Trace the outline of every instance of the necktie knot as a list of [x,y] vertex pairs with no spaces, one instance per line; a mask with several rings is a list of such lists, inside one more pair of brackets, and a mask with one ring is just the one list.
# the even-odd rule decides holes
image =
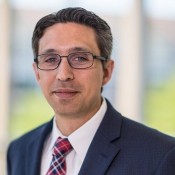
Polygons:
[[53,150],[53,155],[57,156],[61,156],[65,157],[72,149],[72,147],[70,143],[67,138],[63,138],[59,137],[55,143]]
[[66,165],[65,158],[68,153],[73,149],[70,143],[67,138],[63,138],[59,137],[55,143],[55,144],[53,148],[53,158],[49,169],[46,174],[47,175],[65,175],[66,173]]

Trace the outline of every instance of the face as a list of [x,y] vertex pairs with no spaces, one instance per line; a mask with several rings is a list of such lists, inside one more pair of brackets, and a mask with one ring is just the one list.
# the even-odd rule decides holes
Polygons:
[[[36,78],[40,86],[45,97],[55,112],[55,115],[59,117],[64,117],[77,118],[79,117],[90,118],[96,113],[99,108],[101,104],[101,87],[107,83],[110,79],[112,73],[113,67],[113,61],[109,60],[106,64],[104,69],[100,60],[94,60],[94,64],[90,68],[84,69],[74,69],[69,66],[68,62],[66,57],[62,57],[61,63],[58,68],[54,70],[46,71],[38,69],[36,63],[33,63]],[[95,34],[94,30],[87,26],[74,23],[58,23],[46,29],[42,37],[39,42],[39,48],[38,53],[41,54],[54,53],[58,54],[62,56],[66,56],[71,53],[74,53],[78,51],[83,51],[90,52],[95,55],[100,56],[100,51],[97,45]]]

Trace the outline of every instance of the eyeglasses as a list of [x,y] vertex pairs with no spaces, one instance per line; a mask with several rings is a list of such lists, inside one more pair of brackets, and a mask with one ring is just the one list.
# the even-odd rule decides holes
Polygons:
[[52,70],[57,69],[60,63],[61,63],[62,57],[67,57],[68,62],[71,67],[77,69],[85,69],[91,67],[93,65],[94,59],[98,59],[104,61],[108,60],[104,57],[100,56],[96,56],[91,53],[87,52],[75,52],[77,53],[72,53],[66,56],[61,56],[58,54],[44,54],[38,55],[36,59],[33,60],[36,62],[37,66],[40,70]]

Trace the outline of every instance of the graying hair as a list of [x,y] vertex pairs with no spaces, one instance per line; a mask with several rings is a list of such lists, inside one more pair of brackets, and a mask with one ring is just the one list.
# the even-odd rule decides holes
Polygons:
[[34,30],[32,40],[32,47],[34,55],[35,59],[36,58],[38,54],[39,42],[40,38],[42,37],[45,30],[47,28],[57,23],[63,23],[72,22],[85,25],[90,27],[93,28],[96,34],[96,38],[97,44],[99,48],[101,56],[106,57],[108,60],[111,56],[113,41],[113,39],[110,27],[109,26],[105,21],[98,16],[92,12],[82,8],[78,7],[76,8],[66,8],[52,14],[50,14],[40,19],[37,23]]

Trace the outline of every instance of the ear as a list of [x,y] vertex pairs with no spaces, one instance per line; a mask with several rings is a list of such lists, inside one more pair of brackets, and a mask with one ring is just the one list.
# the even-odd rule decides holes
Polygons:
[[113,72],[114,66],[114,61],[110,59],[104,64],[104,72],[103,81],[103,85],[107,84],[111,78]]
[[35,76],[36,79],[39,84],[39,82],[40,78],[38,69],[36,64],[35,61],[32,65],[34,70]]

